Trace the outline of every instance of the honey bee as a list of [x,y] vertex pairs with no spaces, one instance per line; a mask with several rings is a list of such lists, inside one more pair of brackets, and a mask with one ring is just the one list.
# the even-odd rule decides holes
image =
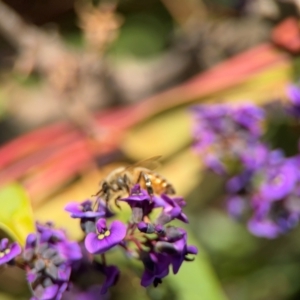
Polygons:
[[120,198],[125,197],[129,195],[132,187],[136,184],[140,184],[141,188],[146,189],[151,198],[154,194],[175,194],[175,191],[171,183],[170,184],[167,180],[157,173],[152,170],[156,169],[159,165],[158,161],[162,156],[156,156],[151,158],[141,161],[129,166],[125,167],[120,167],[116,169],[109,173],[107,177],[100,182],[100,189],[95,195],[105,200],[107,204],[113,201],[118,208],[120,208],[118,201]]

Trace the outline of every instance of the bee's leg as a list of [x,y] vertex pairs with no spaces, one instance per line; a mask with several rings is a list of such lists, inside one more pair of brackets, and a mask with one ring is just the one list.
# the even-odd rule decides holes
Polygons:
[[100,187],[99,191],[95,194],[91,196],[93,197],[94,196],[99,196],[101,194],[106,194],[106,193],[109,188],[108,183],[105,181],[101,181],[99,185]]
[[130,192],[130,182],[127,175],[125,174],[123,178],[124,180],[125,185],[124,185],[128,193],[129,196]]
[[96,194],[92,194],[91,197],[94,197],[99,196],[102,191],[103,190],[99,190]]
[[152,197],[154,193],[152,185],[152,183],[149,177],[146,173],[142,172],[141,172],[139,176],[140,179],[140,176],[142,180],[143,179],[145,183],[148,194]]
[[98,203],[99,205],[99,199],[101,194],[103,194],[103,190],[101,189],[95,194],[91,196],[94,197],[99,197],[97,198],[96,199],[92,207],[93,211]]
[[120,195],[116,197],[114,201],[115,204],[118,209],[121,210],[121,206],[119,205],[118,201],[121,197],[121,195]]
[[141,183],[140,182],[143,177],[143,172],[140,172],[136,183],[137,184]]
[[96,195],[98,196],[100,195],[100,191],[103,193],[101,193],[102,195],[103,199],[106,203],[106,207],[108,207],[108,203],[110,196],[110,188],[107,182],[105,180],[102,185],[101,189]]

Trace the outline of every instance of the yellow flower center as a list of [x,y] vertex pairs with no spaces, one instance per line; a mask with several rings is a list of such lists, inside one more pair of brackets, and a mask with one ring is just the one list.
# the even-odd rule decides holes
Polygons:
[[98,239],[101,240],[106,236],[103,234],[98,234]]
[[1,252],[0,253],[0,258],[4,257],[5,255],[5,253]]
[[10,253],[10,249],[6,249],[4,252],[4,254],[9,254]]
[[108,230],[107,230],[103,233],[97,235],[99,236],[97,236],[99,240],[101,240],[110,235],[110,231]]

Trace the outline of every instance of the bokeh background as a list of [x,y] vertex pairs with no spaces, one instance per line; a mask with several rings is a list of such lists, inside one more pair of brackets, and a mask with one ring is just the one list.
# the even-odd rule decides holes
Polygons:
[[[277,119],[277,106],[286,100],[286,85],[297,80],[299,76],[300,33],[299,16],[300,5],[298,0],[143,0],[95,1],[51,0],[47,1],[25,0],[0,1],[0,202],[2,207],[25,193],[30,199],[35,220],[44,221],[53,220],[57,226],[66,228],[72,238],[79,239],[81,235],[77,221],[69,218],[63,208],[67,202],[85,200],[97,191],[99,181],[110,171],[119,166],[162,154],[162,165],[159,172],[170,181],[187,201],[186,213],[190,219],[188,230],[191,243],[199,246],[199,254],[193,263],[186,263],[176,276],[170,276],[157,288],[144,289],[139,286],[138,265],[136,270],[122,257],[115,257],[123,267],[120,283],[111,290],[110,299],[155,300],[212,300],[216,299],[249,300],[300,299],[300,232],[297,228],[281,238],[270,240],[255,237],[248,232],[245,226],[230,219],[225,209],[223,179],[203,169],[202,159],[191,150],[193,120],[188,107],[198,103],[239,103],[251,101],[268,109],[272,122],[267,138],[274,146],[283,148],[292,155],[295,150],[298,137]],[[10,267],[0,272],[0,300],[29,299],[29,293],[23,273]],[[11,230],[21,235],[19,225],[11,223]],[[1,236],[7,235],[7,230],[2,230]]]

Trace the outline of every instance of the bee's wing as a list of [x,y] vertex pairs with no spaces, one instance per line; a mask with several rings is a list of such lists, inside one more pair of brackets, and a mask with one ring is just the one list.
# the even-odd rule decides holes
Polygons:
[[156,156],[145,160],[139,161],[138,162],[127,167],[126,168],[125,170],[127,171],[133,169],[137,167],[142,167],[151,170],[153,170],[159,167],[162,164],[159,161],[159,159],[163,156]]

